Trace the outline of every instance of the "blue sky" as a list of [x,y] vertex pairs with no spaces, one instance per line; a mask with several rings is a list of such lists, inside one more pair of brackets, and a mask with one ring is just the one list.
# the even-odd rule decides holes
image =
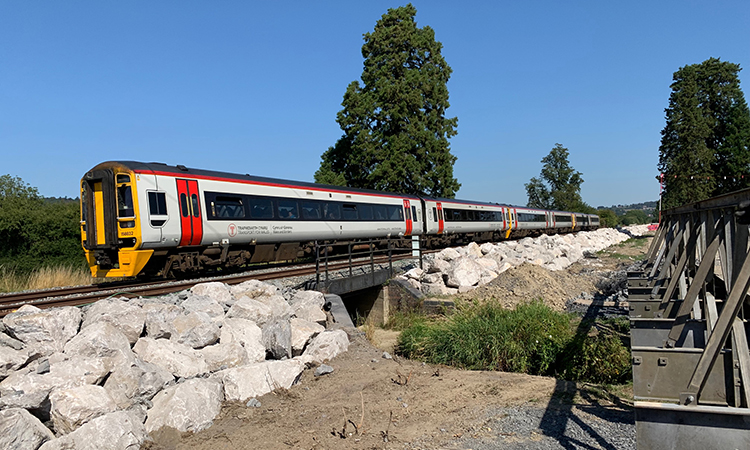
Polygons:
[[[34,2],[0,1],[0,174],[19,176],[46,196],[76,197],[80,176],[97,163],[108,160],[142,160],[311,182],[322,153],[342,135],[335,118],[347,85],[362,75],[362,34],[372,30],[382,13],[406,3],[377,1],[283,2],[134,1],[124,2],[76,1]],[[524,184],[541,171],[541,159],[559,142],[569,149],[571,165],[583,174],[582,196],[592,206],[633,203],[658,198],[656,163],[672,75],[680,67],[714,57],[740,64],[743,91],[750,90],[750,1],[566,2],[554,1],[415,1],[418,26],[432,26],[451,68],[449,117],[458,116],[458,135],[451,140],[452,153],[458,157],[453,173],[462,184],[458,198],[521,204],[526,202]]]

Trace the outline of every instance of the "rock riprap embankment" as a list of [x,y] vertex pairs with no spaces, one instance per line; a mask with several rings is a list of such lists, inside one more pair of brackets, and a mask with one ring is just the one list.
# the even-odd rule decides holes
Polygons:
[[312,291],[281,290],[270,284],[253,280],[234,286],[218,282],[199,284],[188,291],[157,298],[111,298],[83,308],[69,307],[42,309],[27,305],[6,316],[0,324],[0,449],[138,449],[151,432],[166,426],[182,431],[196,432],[211,426],[224,400],[248,401],[277,389],[291,387],[307,367],[315,366],[348,349],[349,339],[344,330],[327,330],[323,294]]
[[400,277],[404,279],[413,287],[428,296],[446,295],[467,292],[493,281],[500,273],[527,262],[554,271],[562,270],[579,260],[610,246],[624,241],[633,236],[641,235],[648,232],[647,225],[619,229],[605,228],[599,230],[558,235],[543,235],[534,238],[528,237],[515,241],[478,244],[473,242],[464,247],[444,249],[437,253],[425,256],[423,265],[424,269],[413,268]]

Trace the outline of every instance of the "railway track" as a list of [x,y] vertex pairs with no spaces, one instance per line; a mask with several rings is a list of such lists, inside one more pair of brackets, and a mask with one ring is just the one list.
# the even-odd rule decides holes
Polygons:
[[[155,296],[164,295],[185,290],[197,284],[212,281],[220,281],[231,285],[254,279],[263,281],[284,278],[312,275],[316,274],[316,266],[308,264],[302,267],[292,267],[287,269],[261,272],[247,272],[238,274],[178,281],[120,282],[50,289],[0,295],[0,318],[27,304],[42,308],[66,306],[78,306],[94,302],[101,299],[117,296],[130,298]],[[379,256],[372,259],[366,258],[354,261],[337,261],[327,263],[328,271],[337,271],[342,269],[366,266],[372,264],[379,264],[388,263],[389,256]],[[413,258],[411,255],[394,255],[389,260],[394,261]],[[324,267],[321,263],[320,270]]]

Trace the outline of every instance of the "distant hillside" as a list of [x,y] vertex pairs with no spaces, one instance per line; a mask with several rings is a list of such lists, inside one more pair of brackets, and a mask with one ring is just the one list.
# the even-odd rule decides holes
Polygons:
[[658,208],[658,201],[650,201],[646,202],[638,203],[626,205],[614,205],[606,207],[604,206],[598,206],[597,209],[609,209],[615,212],[616,215],[621,216],[630,211],[642,211],[649,214]]

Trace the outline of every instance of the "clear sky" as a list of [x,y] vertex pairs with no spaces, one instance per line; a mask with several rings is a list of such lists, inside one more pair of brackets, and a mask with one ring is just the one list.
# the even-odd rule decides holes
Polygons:
[[[157,1],[46,1],[1,0],[0,4],[0,173],[18,176],[47,196],[77,197],[80,177],[97,163],[108,160],[139,160],[311,182],[323,152],[342,135],[335,118],[347,85],[360,77],[363,68],[362,37],[388,9],[406,3],[377,1]],[[740,64],[743,91],[750,89],[750,3],[746,1],[415,1],[418,25],[433,27],[451,68],[449,117],[458,116],[458,135],[451,140],[452,153],[458,157],[453,173],[462,184],[457,198],[526,204],[525,183],[540,173],[541,161],[557,142],[570,149],[570,164],[583,174],[582,196],[592,206],[634,203],[658,198],[656,163],[672,76],[679,67],[713,57]]]

